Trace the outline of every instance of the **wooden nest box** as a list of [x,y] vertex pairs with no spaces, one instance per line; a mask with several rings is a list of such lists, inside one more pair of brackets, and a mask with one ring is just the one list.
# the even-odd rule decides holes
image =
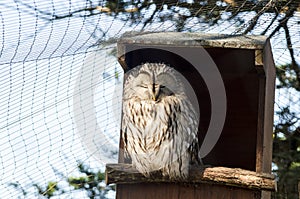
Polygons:
[[[212,92],[216,92],[219,88],[212,89],[207,82],[213,78],[205,79],[205,75],[209,74],[209,70],[201,74],[195,67],[195,63],[200,65],[208,63],[203,58],[203,52],[216,67],[223,86],[225,110],[225,116],[220,134],[215,145],[203,159],[204,163],[212,166],[201,171],[195,171],[188,182],[168,182],[162,178],[152,179],[147,179],[133,169],[129,164],[125,164],[122,152],[122,139],[120,146],[120,157],[119,164],[107,164],[107,183],[117,183],[117,199],[151,198],[208,198],[212,199],[223,198],[241,198],[245,199],[270,198],[270,191],[274,191],[276,184],[274,178],[271,174],[272,152],[272,141],[275,69],[269,40],[263,36],[237,36],[215,35],[195,33],[145,33],[135,35],[129,35],[120,39],[118,43],[118,53],[119,61],[125,72],[143,63],[150,62],[165,63],[173,67],[178,71],[188,80],[196,95],[199,104],[200,116],[198,135],[200,142],[206,139],[208,130],[213,127],[213,116],[218,116],[218,109],[213,109],[214,101]],[[190,62],[189,56],[193,58],[193,63]]]

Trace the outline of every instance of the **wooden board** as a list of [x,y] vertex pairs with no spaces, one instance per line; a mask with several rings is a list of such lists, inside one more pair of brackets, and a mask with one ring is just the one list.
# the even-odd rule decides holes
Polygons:
[[152,177],[145,177],[135,169],[129,164],[106,164],[106,183],[109,184],[114,183],[121,184],[125,184],[154,183],[168,183],[172,182],[176,184],[194,185],[206,183],[216,185],[225,185],[229,186],[254,190],[263,190],[274,191],[276,188],[276,184],[274,175],[263,173],[258,173],[251,171],[241,169],[237,168],[215,167],[198,167],[192,166],[190,172],[189,178],[184,181],[171,181],[167,178],[163,176],[158,172],[154,173]]
[[260,199],[261,195],[260,191],[255,191],[237,188],[218,185],[201,184],[196,186],[197,185],[184,185],[168,183],[162,183],[154,184],[142,183],[140,184],[133,184],[135,185],[127,184],[117,185],[118,192],[116,198],[119,199]]

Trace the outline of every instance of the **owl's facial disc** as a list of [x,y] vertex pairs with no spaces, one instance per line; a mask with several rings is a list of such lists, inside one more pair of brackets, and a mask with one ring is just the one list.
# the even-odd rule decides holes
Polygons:
[[[152,101],[158,102],[164,98],[165,97],[170,96],[174,94],[172,90],[176,90],[173,87],[177,84],[173,83],[176,81],[173,78],[169,77],[169,74],[164,75],[160,74],[161,75],[155,75],[154,73],[150,73],[142,71],[136,78],[133,88],[135,92],[135,95],[144,100],[154,100]],[[168,87],[165,85],[169,85]]]

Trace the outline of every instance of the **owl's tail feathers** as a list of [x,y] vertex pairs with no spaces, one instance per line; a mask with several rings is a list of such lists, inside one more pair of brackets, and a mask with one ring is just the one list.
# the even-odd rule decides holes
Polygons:
[[204,166],[202,159],[200,156],[200,152],[198,151],[196,155],[194,156],[196,156],[195,159],[194,163],[199,166]]
[[193,142],[189,149],[189,150],[191,154],[191,163],[194,164],[201,166],[203,166],[204,165],[202,159],[200,155],[200,151],[198,142]]

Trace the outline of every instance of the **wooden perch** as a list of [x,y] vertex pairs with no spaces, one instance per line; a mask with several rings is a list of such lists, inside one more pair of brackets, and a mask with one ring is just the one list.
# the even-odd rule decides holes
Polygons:
[[[190,171],[191,175],[188,180],[182,182],[193,184],[202,183],[206,183],[231,186],[245,188],[255,190],[259,190],[276,191],[276,184],[275,180],[274,175],[269,174],[265,173],[258,173],[251,171],[241,169],[237,168],[215,167],[200,168],[198,167],[192,167]],[[146,178],[129,164],[106,164],[106,183],[109,184],[115,183],[120,184],[147,183],[153,183],[170,182],[169,179],[158,174],[150,178]]]

